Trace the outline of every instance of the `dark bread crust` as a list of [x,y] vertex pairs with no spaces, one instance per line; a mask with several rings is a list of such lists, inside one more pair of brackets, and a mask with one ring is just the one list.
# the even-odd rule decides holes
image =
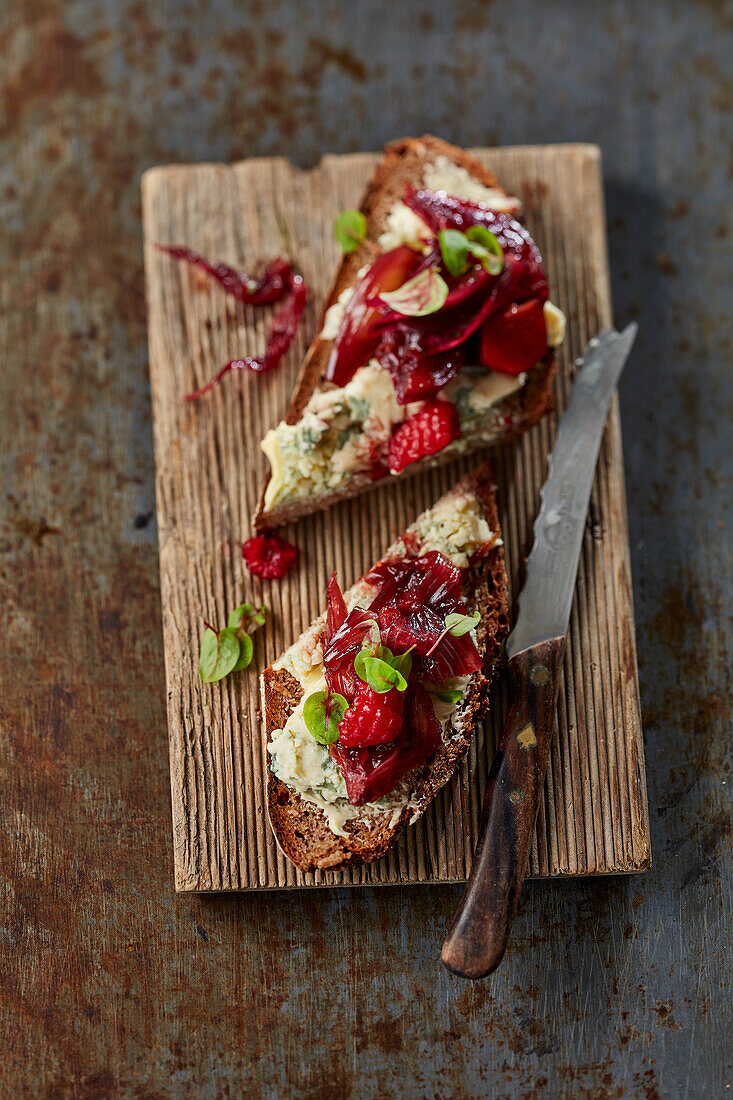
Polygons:
[[[422,814],[439,789],[449,780],[470,745],[490,688],[500,669],[503,643],[509,628],[506,576],[502,546],[495,546],[488,555],[468,571],[464,589],[467,604],[480,610],[483,616],[477,629],[478,647],[483,659],[483,669],[472,676],[460,707],[461,727],[424,767],[414,772],[411,802],[393,823],[388,815],[372,818],[358,818],[347,823],[348,839],[332,833],[322,812],[277,778],[270,768],[270,755],[266,752],[268,772],[268,816],[278,844],[285,855],[303,871],[340,868],[381,858],[393,844],[412,816]],[[300,684],[288,671],[269,667],[263,674],[261,682],[266,739],[269,744],[274,731],[281,730],[303,694]],[[469,489],[476,497],[491,530],[500,536],[492,469],[486,464],[477,471],[461,480],[454,491]]]
[[[483,186],[503,191],[495,176],[464,150],[432,136],[400,139],[387,145],[366,189],[360,208],[367,220],[367,238],[373,241],[385,230],[387,214],[404,193],[405,184],[420,179],[424,163],[442,155],[468,171]],[[553,382],[555,371],[555,356],[552,352],[529,373],[527,384],[495,405],[493,422],[502,426],[490,437],[479,431],[463,438],[462,454],[468,454],[498,440],[508,440],[532,427],[553,407]],[[263,530],[278,526],[384,483],[388,478],[375,481],[367,473],[352,479],[348,485],[334,492],[265,510],[264,500],[269,477],[268,473],[253,520],[254,529]],[[332,342],[316,336],[305,357],[285,419],[286,424],[296,424],[324,374]],[[325,303],[323,312],[336,301],[345,288],[354,284],[359,270],[370,259],[367,250],[360,248],[342,258]],[[451,460],[455,452],[447,450],[413,463],[399,477],[406,477]]]

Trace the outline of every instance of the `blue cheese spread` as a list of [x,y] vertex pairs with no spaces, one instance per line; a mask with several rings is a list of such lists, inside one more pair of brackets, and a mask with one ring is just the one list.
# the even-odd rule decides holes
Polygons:
[[[330,830],[336,835],[347,836],[346,823],[357,818],[388,817],[391,824],[396,823],[406,805],[413,809],[413,818],[421,812],[410,801],[410,792],[404,780],[390,795],[357,808],[349,803],[343,776],[331,758],[327,747],[320,744],[309,734],[303,715],[305,700],[312,693],[325,689],[321,636],[326,621],[320,619],[280,658],[274,667],[287,670],[301,685],[303,696],[288,718],[282,730],[274,731],[267,746],[273,773],[285,784],[298,792],[304,800],[318,807],[323,814]],[[437,549],[460,568],[465,568],[471,556],[476,550],[494,537],[474,496],[457,491],[444,498],[432,509],[422,514],[410,529],[423,540],[422,553]],[[434,707],[446,742],[461,729],[461,702],[446,702],[433,694]],[[368,606],[373,597],[368,586],[360,582],[345,594],[347,606]],[[465,692],[472,677],[465,675],[444,686]],[[404,557],[405,549],[400,539],[390,550],[387,557]]]
[[[267,433],[261,445],[272,469],[263,502],[266,511],[314,496],[324,496],[344,489],[350,481],[368,476],[376,461],[385,459],[393,429],[420,408],[421,403],[399,406],[389,372],[373,360],[358,369],[346,387],[317,389],[309,401],[300,420],[292,426],[283,422]],[[524,384],[525,376],[513,377],[479,368],[463,371],[440,392],[457,406],[463,436],[468,436],[480,429],[487,442],[501,433],[497,418],[486,417],[490,409]],[[423,187],[491,205],[492,209],[515,213],[522,207],[518,199],[504,195],[503,191],[484,187],[465,170],[442,155],[424,166]],[[385,251],[404,243],[419,247],[428,234],[426,224],[400,200],[386,217],[387,228],[378,241]],[[320,339],[334,341],[355,288],[348,286],[326,312]],[[564,338],[565,318],[561,311],[548,301],[544,308],[549,347],[558,346]],[[459,454],[466,447],[461,439],[450,445],[451,453]],[[367,270],[366,266],[357,273],[357,280]]]

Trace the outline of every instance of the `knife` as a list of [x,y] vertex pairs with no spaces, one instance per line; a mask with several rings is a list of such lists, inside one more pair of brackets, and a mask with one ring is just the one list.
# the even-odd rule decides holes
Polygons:
[[488,779],[475,855],[465,891],[443,946],[442,960],[448,970],[461,977],[480,979],[495,969],[503,956],[527,868],[531,841],[547,767],[566,637],[593,478],[611,399],[636,336],[637,324],[629,324],[621,334],[609,328],[588,343],[566,412],[560,420],[554,447],[548,461],[549,473],[541,492],[541,507],[534,525],[534,544],[527,562],[525,583],[519,598],[519,616],[506,644],[510,708]]

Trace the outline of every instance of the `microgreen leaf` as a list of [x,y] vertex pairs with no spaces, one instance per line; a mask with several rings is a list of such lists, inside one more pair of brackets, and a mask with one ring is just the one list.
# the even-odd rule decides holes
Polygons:
[[448,272],[454,276],[459,276],[465,272],[469,266],[467,257],[468,251],[468,237],[459,230],[443,229],[439,231],[439,241],[442,259]]
[[350,253],[354,251],[366,240],[366,218],[359,210],[346,210],[335,219],[333,228],[336,241],[344,253]]
[[259,609],[247,604],[242,604],[229,614],[226,627],[219,631],[208,623],[204,624],[206,629],[201,641],[199,661],[199,672],[203,682],[212,682],[220,680],[231,672],[241,671],[249,666],[252,660],[254,646],[250,635],[266,621],[267,609],[264,605]]
[[499,275],[504,265],[502,248],[496,236],[484,226],[475,225],[468,228],[466,232],[466,237],[469,243],[469,251],[481,262],[488,273],[494,275]]
[[245,632],[238,635],[238,639],[240,644],[240,655],[231,672],[240,671],[248,667],[252,660],[254,645],[250,634]]
[[215,667],[218,655],[218,634],[216,630],[207,624],[201,641],[199,661],[199,670],[201,678],[204,682],[210,682],[212,678],[212,674]]
[[408,651],[392,658],[390,662],[393,668],[400,673],[406,681],[409,677],[412,666],[412,653]]
[[348,708],[348,702],[343,696],[334,692],[320,691],[313,693],[306,698],[303,710],[303,715],[306,726],[312,737],[321,744],[328,745],[335,743],[338,738],[338,727]]
[[247,604],[243,604],[232,611],[229,615],[227,621],[227,626],[235,630],[239,630],[245,621],[249,619],[254,614],[254,606]]
[[444,304],[448,295],[448,286],[435,267],[429,267],[406,282],[395,291],[381,293],[378,298],[395,312],[407,316],[424,316],[437,312]]
[[201,645],[199,661],[199,669],[201,677],[204,682],[214,682],[220,680],[234,670],[240,656],[240,642],[235,631],[228,627],[216,633],[208,624]]
[[395,687],[400,691],[405,691],[407,687],[407,680],[400,671],[387,662],[378,657],[360,654],[357,659],[359,667],[355,661],[355,670],[358,676],[363,680],[377,693],[385,693]]
[[447,689],[445,690],[436,692],[437,698],[445,703],[450,704],[458,702],[463,696],[463,691],[459,689]]
[[456,612],[449,614],[445,617],[445,625],[447,632],[456,637],[462,636],[468,633],[479,623],[481,616],[478,610],[472,615],[463,615]]
[[251,605],[245,603],[236,608],[228,615],[227,626],[239,632],[253,633],[256,629],[265,624],[267,613],[267,607],[264,605],[258,609]]
[[357,676],[366,683],[367,677],[365,666],[365,661],[374,655],[372,649],[368,646],[363,646],[355,658],[354,667]]
[[480,262],[489,274],[496,275],[500,273],[503,267],[503,251],[497,238],[485,226],[470,226],[465,234],[458,230],[440,230],[439,239],[442,260],[451,275],[459,276],[465,273],[469,266],[469,255]]

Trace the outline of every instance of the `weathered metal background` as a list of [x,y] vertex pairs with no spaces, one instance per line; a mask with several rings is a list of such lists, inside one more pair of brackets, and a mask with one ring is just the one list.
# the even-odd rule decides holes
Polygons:
[[[188,2],[181,0],[6,0],[0,7],[0,426],[2,483],[0,577],[5,629],[0,665],[0,1014],[0,1090],[7,1097],[319,1096],[324,1097],[718,1097],[729,1083],[730,740],[730,105],[731,14],[725,3],[484,3]],[[174,897],[170,878],[169,805],[140,234],[139,175],[149,164],[273,153],[312,164],[321,152],[379,148],[391,136],[426,129],[468,145],[588,139],[604,148],[616,320],[640,320],[639,345],[621,391],[655,868],[643,878],[530,885],[503,969],[483,985],[461,984],[440,969],[438,948],[459,893],[453,887],[214,898]]]

